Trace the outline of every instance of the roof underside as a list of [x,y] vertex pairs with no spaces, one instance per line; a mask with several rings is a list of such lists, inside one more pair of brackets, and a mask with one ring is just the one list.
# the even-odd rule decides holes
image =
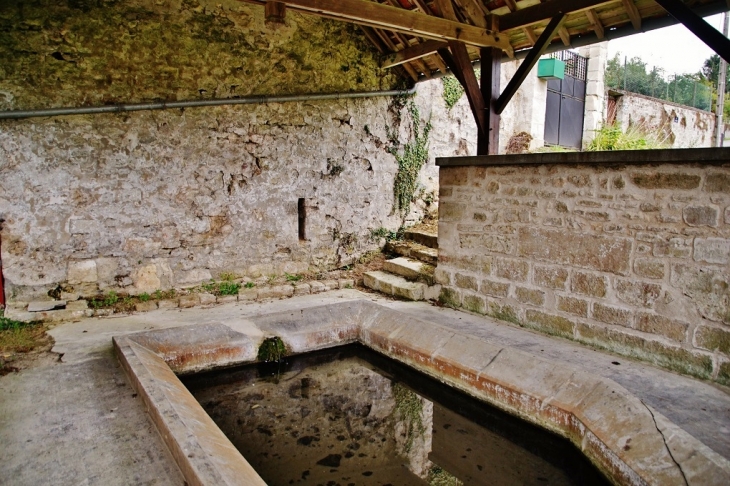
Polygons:
[[[502,43],[500,47],[509,54],[521,57],[534,46],[554,15],[561,12],[567,14],[556,34],[547,48],[547,52],[586,45],[679,23],[653,0],[615,0],[604,2],[597,0],[522,0],[366,0],[282,0],[287,8],[359,24],[369,40],[383,55],[383,66],[397,69],[414,80],[447,72],[447,64],[437,49],[444,47],[448,38],[435,36],[415,28],[404,28],[402,23],[418,23],[420,16],[439,17],[438,21],[445,24],[445,19],[473,28],[474,40],[479,38],[477,28],[484,30]],[[689,0],[683,3],[701,16],[727,11],[729,5],[723,0]],[[388,17],[396,17],[402,12],[374,7],[372,13],[367,6],[375,3],[404,11],[405,15],[400,27],[389,25]],[[473,61],[480,58],[479,41],[465,42],[469,56]],[[493,17],[497,17],[497,29],[489,29],[494,23]],[[263,0],[244,0],[252,3],[265,4]],[[456,26],[457,36],[462,31]],[[509,39],[507,46],[503,34]]]

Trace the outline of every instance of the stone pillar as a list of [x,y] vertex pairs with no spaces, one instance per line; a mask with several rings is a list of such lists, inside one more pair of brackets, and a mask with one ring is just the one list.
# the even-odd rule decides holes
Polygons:
[[604,79],[607,61],[607,49],[608,41],[580,48],[578,53],[588,59],[586,91],[583,132],[583,148],[587,147],[593,139],[596,130],[600,129],[605,119],[606,111],[606,92]]

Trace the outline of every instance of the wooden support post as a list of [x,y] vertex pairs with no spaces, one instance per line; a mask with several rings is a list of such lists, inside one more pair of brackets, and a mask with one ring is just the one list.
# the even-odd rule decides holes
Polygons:
[[285,24],[286,6],[284,3],[276,1],[268,0],[264,6],[265,10],[265,24],[268,26],[273,26]]
[[[502,55],[502,50],[495,48],[482,48],[481,53],[481,92],[485,105],[485,116],[486,134],[478,134],[477,149],[477,155],[497,155],[499,147],[499,138],[500,116],[495,110],[496,102],[499,96]],[[498,31],[498,17],[491,14],[488,18],[489,24],[488,28],[494,31]]]

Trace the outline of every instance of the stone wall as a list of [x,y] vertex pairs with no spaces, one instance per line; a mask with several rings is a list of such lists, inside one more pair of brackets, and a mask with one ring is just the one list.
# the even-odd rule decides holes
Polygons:
[[658,140],[668,146],[675,148],[712,147],[715,123],[715,115],[709,112],[634,93],[615,90],[608,94],[617,97],[616,112],[616,123],[620,125],[624,131],[633,129],[637,129],[657,136]]
[[[393,182],[399,166],[389,150],[393,132],[400,143],[410,142],[412,121],[402,99],[378,98],[230,106],[0,121],[0,217],[6,220],[0,233],[7,298],[12,302],[41,298],[60,285],[84,296],[110,290],[138,293],[197,284],[227,273],[261,279],[273,274],[315,272],[348,264],[380,244],[370,233],[381,226],[391,230],[415,221],[435,207],[438,178],[433,156],[466,155],[476,140],[467,142],[458,122],[472,115],[458,108],[447,114],[438,82],[420,84],[415,100],[423,124],[430,118],[435,125],[430,138],[430,159],[421,172],[412,211],[402,215],[393,209]],[[393,89],[398,79],[377,66],[377,57],[355,27],[289,12],[286,26],[273,31],[264,25],[262,8],[236,2],[160,2],[128,0],[100,2],[4,2],[0,8],[2,28],[0,75],[1,109],[30,109],[162,100],[184,100],[254,94],[320,93]],[[299,214],[305,217],[304,234],[299,232]]]
[[[622,165],[564,165],[440,167],[439,261],[435,278],[445,286],[441,298],[444,303],[651,362],[685,373],[730,384],[730,164],[706,165],[702,163]],[[583,154],[560,154],[578,159]],[[508,163],[509,157],[498,157],[500,163]]]

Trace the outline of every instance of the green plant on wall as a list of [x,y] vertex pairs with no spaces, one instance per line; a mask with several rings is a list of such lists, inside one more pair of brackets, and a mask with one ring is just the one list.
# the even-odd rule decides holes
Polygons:
[[449,110],[454,107],[464,93],[464,89],[458,80],[453,76],[446,76],[442,78],[443,88],[442,96]]
[[396,158],[398,165],[398,170],[395,177],[394,186],[394,211],[398,211],[404,218],[410,210],[410,206],[418,185],[418,175],[421,169],[428,159],[428,139],[432,126],[430,120],[425,124],[421,132],[421,125],[420,112],[413,101],[409,100],[405,105],[412,120],[410,141],[402,145],[398,140],[395,132],[388,129],[388,136],[390,144],[387,150]]

